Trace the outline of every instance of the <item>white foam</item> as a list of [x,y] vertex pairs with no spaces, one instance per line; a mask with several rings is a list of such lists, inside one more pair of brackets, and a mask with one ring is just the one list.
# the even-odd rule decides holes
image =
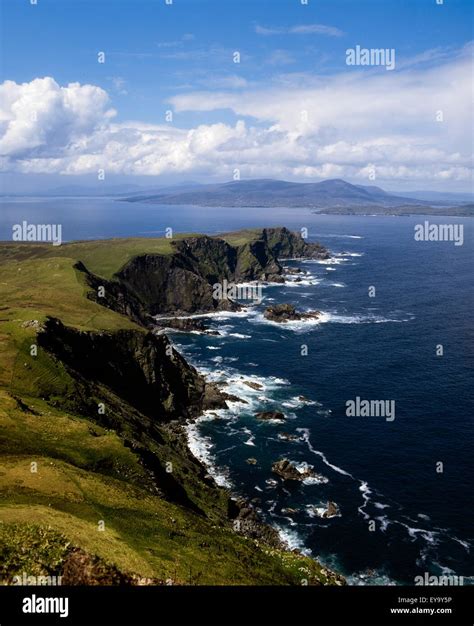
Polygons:
[[273,526],[278,532],[280,539],[289,550],[299,550],[303,554],[307,556],[311,556],[311,550],[305,547],[302,539],[297,532],[283,527],[278,524],[274,523]]
[[[331,266],[332,265],[339,265],[347,261],[349,259],[338,256],[340,257],[332,257],[328,259],[321,259],[312,261],[321,265]],[[304,261],[307,263],[310,261]]]
[[365,238],[361,236],[342,234],[318,234],[318,238],[343,238],[358,239],[362,239]]
[[358,506],[358,511],[363,515],[364,519],[370,519],[370,517],[365,511],[366,506],[370,503],[370,496],[372,492],[368,485],[367,481],[360,481],[359,491],[361,491],[363,500],[363,504],[359,507]]
[[176,319],[188,319],[211,318],[219,320],[227,320],[233,318],[245,317],[251,313],[251,307],[245,307],[238,311],[219,311],[202,313],[190,314],[179,316],[174,315],[172,316],[156,316],[153,318],[157,320]]
[[338,473],[349,477],[355,480],[352,475],[341,468],[329,462],[327,458],[324,453],[318,450],[314,449],[309,439],[310,434],[309,429],[304,428],[300,428],[296,430],[303,433],[302,439],[306,442],[309,449],[312,453],[320,457],[326,465]]
[[320,403],[307,399],[302,399],[298,396],[295,396],[290,399],[282,402],[281,401],[281,405],[286,408],[299,408],[306,405],[320,405]]
[[211,452],[213,446],[209,437],[202,436],[199,430],[199,422],[204,420],[210,416],[204,416],[192,422],[188,422],[185,427],[185,431],[188,439],[188,446],[193,455],[206,466],[208,472],[219,486],[227,488],[232,488],[232,484],[229,479],[224,469],[217,467],[214,457]]
[[326,510],[325,506],[316,507],[313,505],[308,505],[305,507],[307,513],[310,518],[317,518],[315,517],[323,518],[323,515]]
[[303,279],[300,281],[289,281],[285,283],[284,284],[285,287],[292,287],[292,288],[308,286],[312,286],[320,284],[323,280],[319,278],[305,278],[307,279]]
[[402,319],[399,319],[370,314],[366,315],[341,315],[336,313],[326,312],[321,317],[321,322],[347,324],[393,323],[401,323],[410,321],[414,318],[413,314],[405,314],[409,316]]
[[394,523],[401,525],[407,529],[408,534],[413,540],[417,539],[417,535],[420,534],[428,543],[433,545],[438,543],[438,539],[435,536],[440,534],[436,531],[428,531],[430,530],[415,527],[411,527],[408,525],[398,520],[394,520],[393,524]]
[[[303,479],[302,483],[306,485],[319,484],[324,484],[329,482],[327,478],[321,475],[316,476],[311,476]],[[304,461],[298,463],[292,462],[292,464],[299,473],[302,474],[307,471],[311,471],[314,470],[314,467]]]
[[464,541],[454,537],[451,538],[465,548],[465,549],[469,554],[470,550],[470,544],[468,541]]
[[370,573],[356,573],[346,576],[347,584],[353,586],[394,586],[398,584],[386,575],[375,570]]
[[220,364],[224,362],[228,363],[238,361],[240,357],[233,357],[227,356],[223,357],[219,355],[218,356],[212,357],[210,360],[213,362],[218,363]]
[[323,503],[319,503],[319,505],[317,506],[309,504],[310,505],[306,505],[305,509],[308,516],[313,519],[317,517],[323,519],[331,519],[335,517],[341,517],[341,514],[338,508],[337,513],[328,517],[323,516],[327,512],[327,507]]
[[285,322],[276,322],[268,319],[261,313],[256,315],[251,321],[252,323],[263,324],[267,324],[282,329],[286,329],[295,332],[306,331],[311,328],[318,326],[322,323],[330,320],[326,313],[322,312],[317,318],[307,318],[299,320],[292,320]]
[[379,517],[374,518],[380,522],[380,530],[383,532],[385,532],[391,522],[388,517],[384,516],[379,516]]

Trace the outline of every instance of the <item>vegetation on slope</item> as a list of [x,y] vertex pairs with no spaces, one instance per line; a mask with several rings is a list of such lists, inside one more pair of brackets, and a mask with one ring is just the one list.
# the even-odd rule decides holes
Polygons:
[[[82,254],[96,270],[110,273],[122,267],[128,256],[153,246],[162,253],[170,242],[141,240],[144,247],[115,240],[109,243],[78,243],[56,248],[34,245],[0,246],[0,296],[0,579],[9,584],[15,575],[63,575],[69,584],[139,584],[143,582],[183,584],[322,584],[338,580],[312,559],[282,550],[270,533],[250,537],[233,531],[233,522],[241,512],[225,490],[216,487],[199,462],[188,452],[179,421],[170,421],[179,409],[179,399],[173,389],[185,379],[198,390],[203,381],[176,353],[166,351],[166,338],[155,345],[146,328],[86,297],[90,290],[85,273],[76,268]],[[132,368],[149,385],[161,384],[162,400],[157,411],[122,386]],[[85,356],[73,359],[82,341],[99,346],[89,365]],[[151,380],[153,357],[162,361],[162,381]],[[121,384],[95,374],[107,366],[114,370]],[[143,341],[152,343],[149,365],[141,361]],[[198,392],[192,410],[199,411]],[[60,346],[50,339],[61,335]]]

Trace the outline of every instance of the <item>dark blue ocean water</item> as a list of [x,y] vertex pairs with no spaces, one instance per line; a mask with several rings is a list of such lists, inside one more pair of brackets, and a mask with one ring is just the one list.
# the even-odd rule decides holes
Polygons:
[[[213,472],[238,492],[255,501],[262,512],[292,542],[339,569],[355,583],[413,582],[415,575],[452,573],[466,578],[474,576],[473,480],[474,408],[472,399],[473,349],[473,222],[467,218],[317,216],[305,210],[267,209],[207,209],[151,206],[94,199],[47,199],[3,203],[0,239],[11,238],[11,225],[25,219],[31,222],[62,223],[64,239],[97,238],[116,236],[159,236],[169,225],[177,231],[215,233],[243,227],[284,225],[293,229],[308,228],[311,240],[321,240],[336,256],[331,264],[292,261],[284,264],[308,271],[300,285],[266,286],[263,303],[240,315],[223,315],[207,319],[209,325],[223,333],[216,337],[174,333],[172,339],[194,364],[248,401],[215,418],[210,415],[191,430],[193,447],[214,466]],[[310,465],[329,480],[323,484],[272,484],[271,463],[283,457]],[[292,302],[298,309],[323,311],[323,322],[316,324],[274,325],[262,318],[263,307],[276,302]],[[463,223],[465,245],[457,246],[449,242],[415,242],[413,226],[427,219],[432,223]],[[381,417],[346,417],[345,402],[357,398],[395,401],[396,413],[392,423]],[[321,507],[329,498],[338,504],[342,516],[324,520],[311,512],[311,506]],[[253,417],[257,410],[281,410],[287,418],[284,424],[264,423]],[[299,440],[290,442],[277,438],[281,432],[296,434]],[[253,391],[243,380],[258,382],[263,387]],[[443,344],[443,356],[435,355],[438,344]],[[308,355],[301,356],[301,345],[308,345]],[[375,298],[367,294],[370,286],[375,287]],[[256,465],[247,464],[249,456],[258,460]],[[443,462],[443,473],[436,472],[438,462]],[[369,530],[370,521],[375,521],[375,531]],[[303,394],[311,403],[298,400]],[[290,507],[295,513],[281,512]]]

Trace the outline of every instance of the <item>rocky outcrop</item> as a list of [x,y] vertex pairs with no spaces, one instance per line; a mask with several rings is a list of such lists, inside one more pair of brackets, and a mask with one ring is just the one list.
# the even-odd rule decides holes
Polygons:
[[219,331],[209,329],[203,322],[202,320],[193,318],[164,318],[164,319],[155,319],[155,325],[164,329],[169,329],[178,330],[184,332],[196,332],[211,335],[220,335]]
[[321,316],[319,311],[301,312],[297,312],[294,306],[290,304],[277,304],[279,305],[268,306],[264,313],[264,317],[269,320],[274,322],[283,323],[290,321],[297,321],[309,319],[317,319]]
[[262,522],[258,514],[250,503],[244,499],[240,498],[233,502],[234,509],[233,516],[233,527],[236,532],[258,541],[262,541],[267,545],[280,549],[284,547],[277,531],[272,527]]
[[286,420],[284,414],[278,411],[265,411],[263,412],[257,412],[255,415],[258,419],[266,421],[271,420],[282,421]]
[[330,255],[323,246],[307,242],[300,236],[283,227],[258,230],[242,245],[232,246],[222,237],[197,236],[171,242],[175,252],[168,254],[142,254],[133,258],[109,281],[90,273],[83,263],[78,263],[76,267],[85,274],[92,291],[87,296],[100,304],[119,312],[144,325],[151,325],[153,316],[164,314],[183,315],[193,313],[240,309],[239,305],[229,298],[215,298],[214,286],[225,281],[236,283],[252,281],[284,282],[284,271],[278,259],[291,257],[326,258]]
[[248,381],[244,380],[243,383],[244,384],[249,387],[255,390],[259,390],[263,389],[263,385],[259,383],[252,381]]
[[121,330],[114,332],[103,332],[82,331],[66,326],[59,319],[49,318],[38,336],[39,345],[49,351],[78,376],[109,388],[144,414],[160,423],[166,423],[172,420],[182,420],[196,416],[206,410],[227,408],[226,400],[245,402],[237,397],[221,391],[215,383],[209,382],[174,349],[166,336],[138,330]]
[[[64,370],[67,383],[59,392],[55,385],[52,392],[44,391],[43,397],[49,404],[88,417],[104,427],[113,430],[122,438],[124,445],[138,455],[149,476],[149,482],[142,486],[157,494],[201,514],[220,507],[223,497],[212,480],[206,477],[207,471],[188,449],[186,436],[182,425],[185,420],[200,415],[206,409],[227,408],[226,399],[235,399],[207,382],[172,346],[165,335],[157,335],[139,328],[110,331],[82,331],[65,325],[56,318],[48,318],[37,336],[37,344],[55,360],[58,371]],[[169,472],[166,465],[172,460],[173,471]]]
[[[231,300],[213,298],[213,284],[218,281],[218,267],[217,260],[212,258],[217,249],[226,258],[225,253],[230,247],[225,247],[208,237],[180,241],[175,254],[165,255],[144,255],[133,258],[117,275],[117,280],[125,291],[137,298],[152,316],[162,313],[182,314],[237,309],[238,307]],[[200,239],[204,239],[196,249],[209,248],[208,255],[204,255],[200,266],[194,255],[198,252],[192,248]],[[223,262],[220,268],[222,278],[227,278],[230,272]]]
[[279,228],[269,228],[263,229],[263,237],[274,255],[277,259],[292,258],[301,258],[326,259],[330,256],[328,250],[320,244],[307,242],[302,236],[291,231],[284,227]]
[[290,441],[292,442],[301,440],[299,439],[301,438],[297,435],[285,432],[283,432],[278,434],[278,438],[285,441]]
[[234,402],[247,404],[245,400],[241,399],[234,395],[222,391],[216,383],[208,382],[206,384],[202,404],[203,410],[213,410],[223,408],[227,406],[226,401],[228,400]]
[[283,459],[272,464],[272,472],[276,474],[285,480],[294,481],[303,481],[309,479],[314,479],[323,482],[327,480],[322,476],[318,474],[310,467],[297,468],[292,462],[287,459]]
[[[189,417],[196,415],[205,408],[206,383],[203,377],[174,349],[165,335],[156,336],[150,332],[123,329],[114,332],[80,331],[64,325],[58,319],[50,318],[45,323],[43,331],[38,334],[38,344],[55,355],[69,368],[84,378],[106,386],[128,402],[132,403],[141,413],[162,422]],[[225,407],[223,400],[220,407]]]
[[308,510],[312,516],[316,516],[324,519],[328,519],[339,516],[340,514],[338,505],[332,501],[327,501],[326,507],[319,505],[318,506],[314,505],[309,506]]
[[328,501],[327,503],[327,507],[322,516],[324,518],[329,518],[337,516],[339,513],[339,509],[336,503],[332,502],[333,501]]

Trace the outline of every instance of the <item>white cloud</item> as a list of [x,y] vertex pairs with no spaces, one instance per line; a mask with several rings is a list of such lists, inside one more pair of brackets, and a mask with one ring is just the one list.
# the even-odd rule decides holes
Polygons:
[[[257,88],[232,76],[226,90],[193,92],[175,97],[170,101],[177,112],[213,111],[216,122],[182,130],[169,124],[157,125],[133,121],[114,123],[107,93],[98,87],[74,83],[62,88],[50,77],[19,85],[9,80],[0,87],[3,105],[0,111],[0,142],[4,171],[75,174],[93,173],[102,168],[112,174],[155,175],[183,173],[210,177],[231,178],[234,168],[239,168],[243,177],[269,177],[311,179],[338,177],[367,182],[371,168],[375,167],[377,183],[395,185],[396,181],[413,181],[424,186],[436,181],[447,184],[470,180],[472,173],[472,142],[470,57],[465,51],[436,68],[387,72],[355,70],[342,75],[319,77],[298,74],[290,89],[286,83]],[[235,124],[219,122],[221,109],[230,109],[236,116]],[[31,110],[37,110],[36,122],[31,119]],[[436,121],[441,110],[444,122]],[[238,92],[232,91],[231,86],[241,86]]]
[[127,95],[128,93],[127,89],[126,88],[126,84],[127,84],[125,79],[119,76],[114,76],[112,77],[107,77],[109,78],[107,79],[111,81],[116,92],[121,95]]
[[319,24],[303,24],[305,25],[300,25],[284,27],[267,27],[259,25],[255,25],[255,32],[260,35],[268,36],[275,35],[293,34],[297,35],[320,34],[335,37],[339,37],[345,34],[341,30],[335,27]]
[[295,59],[292,54],[285,50],[280,49],[276,49],[268,57],[265,62],[270,65],[286,65],[294,63]]
[[0,87],[0,100],[2,104],[0,112],[0,154],[4,156],[20,157],[29,155],[46,156],[60,155],[72,145],[97,132],[103,125],[107,125],[115,113],[114,109],[107,109],[109,98],[105,91],[96,86],[71,83],[66,87],[61,87],[51,78],[47,77],[33,80],[29,83],[18,84],[12,81],[5,81]]

